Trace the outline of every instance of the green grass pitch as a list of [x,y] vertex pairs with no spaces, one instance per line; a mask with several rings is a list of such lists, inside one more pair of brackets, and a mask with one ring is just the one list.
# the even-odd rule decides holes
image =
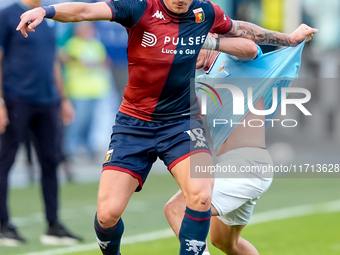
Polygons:
[[[259,251],[261,255],[320,255],[324,254],[331,255],[336,255],[340,254],[340,236],[337,224],[339,221],[340,213],[315,215],[304,217],[300,217],[292,219],[283,220],[246,227],[242,236],[247,239],[252,241]],[[138,254],[159,255],[171,255],[178,254],[178,240],[174,237],[165,239],[130,245],[122,246],[121,250],[123,255],[134,255]],[[67,255],[100,255],[100,251],[88,251],[90,252],[70,253]],[[218,255],[225,254],[210,245],[209,247],[211,255]]]
[[[340,254],[340,237],[339,226],[340,210],[339,203],[329,204],[330,208],[322,212],[314,211],[298,217],[293,217],[250,225],[245,228],[243,236],[254,244],[258,249],[261,255],[321,255],[325,254],[330,255]],[[125,224],[125,237],[166,229],[168,225],[163,214],[163,207],[166,202],[177,190],[177,185],[170,175],[150,175],[142,192],[135,194],[123,216]],[[293,207],[299,208],[304,205],[326,203],[330,201],[339,201],[340,188],[339,179],[300,179],[276,178],[268,192],[263,195],[255,208],[254,217],[268,211]],[[53,254],[54,250],[59,250],[65,247],[42,246],[39,241],[39,236],[46,230],[39,186],[22,189],[14,189],[10,191],[10,204],[11,214],[21,233],[28,239],[28,243],[17,247],[8,247],[0,246],[0,255],[40,255],[43,250],[45,255]],[[66,184],[61,187],[60,217],[63,223],[76,234],[83,236],[85,240],[82,245],[89,245],[95,243],[95,237],[93,229],[93,218],[96,208],[96,202],[98,183],[91,184]],[[129,255],[178,254],[179,243],[175,237],[127,245],[123,245],[121,250],[123,255]],[[96,255],[101,253],[96,249],[79,252],[75,250],[57,254],[74,255]],[[212,255],[223,254],[210,246]]]

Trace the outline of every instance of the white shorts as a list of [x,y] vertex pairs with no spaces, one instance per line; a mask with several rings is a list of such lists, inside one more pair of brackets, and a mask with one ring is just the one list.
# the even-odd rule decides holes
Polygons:
[[[216,178],[215,180],[212,199],[212,204],[216,209],[219,214],[218,218],[224,223],[231,226],[236,225],[246,225],[250,219],[256,202],[262,194],[268,190],[272,182],[272,178],[268,178],[268,174],[264,177],[251,175],[251,178]],[[218,157],[219,165],[223,166],[234,165],[238,168],[248,166],[273,165],[271,157],[266,149],[246,147],[232,150]]]

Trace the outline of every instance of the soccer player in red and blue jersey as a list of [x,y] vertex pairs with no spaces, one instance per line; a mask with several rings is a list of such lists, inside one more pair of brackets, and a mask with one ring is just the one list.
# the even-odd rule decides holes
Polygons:
[[[95,219],[95,228],[98,242],[103,254],[120,254],[120,242],[124,227],[121,216],[132,194],[141,189],[153,163],[159,157],[167,165],[169,170],[176,180],[185,197],[186,208],[179,235],[180,243],[180,255],[191,254],[199,255],[203,252],[211,215],[210,204],[213,185],[213,178],[190,178],[190,168],[194,164],[204,166],[212,165],[211,154],[206,142],[205,133],[201,120],[199,106],[194,92],[194,84],[190,84],[190,79],[194,78],[196,59],[209,31],[230,36],[243,36],[258,43],[290,46],[294,46],[316,31],[308,26],[301,26],[291,35],[268,31],[249,23],[238,21],[231,21],[217,5],[205,0],[116,0],[106,3],[101,2],[92,4],[82,3],[65,3],[32,10],[22,15],[20,23],[17,28],[27,38],[27,32],[34,32],[35,28],[45,17],[64,22],[77,22],[87,20],[111,20],[119,23],[127,29],[129,35],[128,48],[129,79],[118,115],[114,126],[108,153],[105,160],[99,189],[97,213]],[[218,41],[212,48],[218,49]]]

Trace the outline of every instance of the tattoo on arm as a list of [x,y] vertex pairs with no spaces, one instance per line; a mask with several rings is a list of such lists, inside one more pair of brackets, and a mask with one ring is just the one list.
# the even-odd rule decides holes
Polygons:
[[265,45],[286,46],[292,46],[291,38],[288,34],[267,30],[258,26],[254,24],[242,21],[233,20],[233,27],[225,36],[241,37],[249,39],[260,45]]

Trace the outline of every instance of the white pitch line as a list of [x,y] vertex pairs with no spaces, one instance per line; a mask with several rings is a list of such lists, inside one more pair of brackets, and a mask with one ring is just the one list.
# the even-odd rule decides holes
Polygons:
[[331,249],[336,250],[340,250],[340,243],[336,243],[332,245],[331,248]]
[[[162,239],[168,238],[174,236],[172,229],[168,228],[168,229],[142,234],[131,236],[124,238],[123,236],[122,241],[122,245],[139,243],[142,242],[152,241]],[[61,255],[67,253],[74,253],[84,251],[88,251],[92,250],[99,249],[98,242],[82,245],[76,245],[74,246],[57,249],[44,251],[40,252],[34,252],[22,254],[23,255]]]
[[[253,225],[278,220],[288,219],[298,217],[319,214],[324,214],[338,212],[340,211],[340,200],[317,204],[304,205],[279,209],[255,214],[253,215],[249,225]],[[175,236],[170,228],[164,230],[156,231],[144,234],[141,234],[122,238],[122,245],[133,244],[143,242],[158,240],[167,238]],[[66,253],[74,253],[84,251],[88,251],[98,249],[98,245],[95,241],[94,243],[87,244],[51,250],[48,250],[40,252],[34,252],[22,254],[20,255],[62,255]]]
[[253,215],[249,224],[250,225],[258,224],[277,220],[293,218],[303,216],[318,214],[324,214],[338,212],[340,211],[340,199],[335,201],[327,202],[326,203],[314,204],[304,205],[273,210],[265,212],[259,213]]

